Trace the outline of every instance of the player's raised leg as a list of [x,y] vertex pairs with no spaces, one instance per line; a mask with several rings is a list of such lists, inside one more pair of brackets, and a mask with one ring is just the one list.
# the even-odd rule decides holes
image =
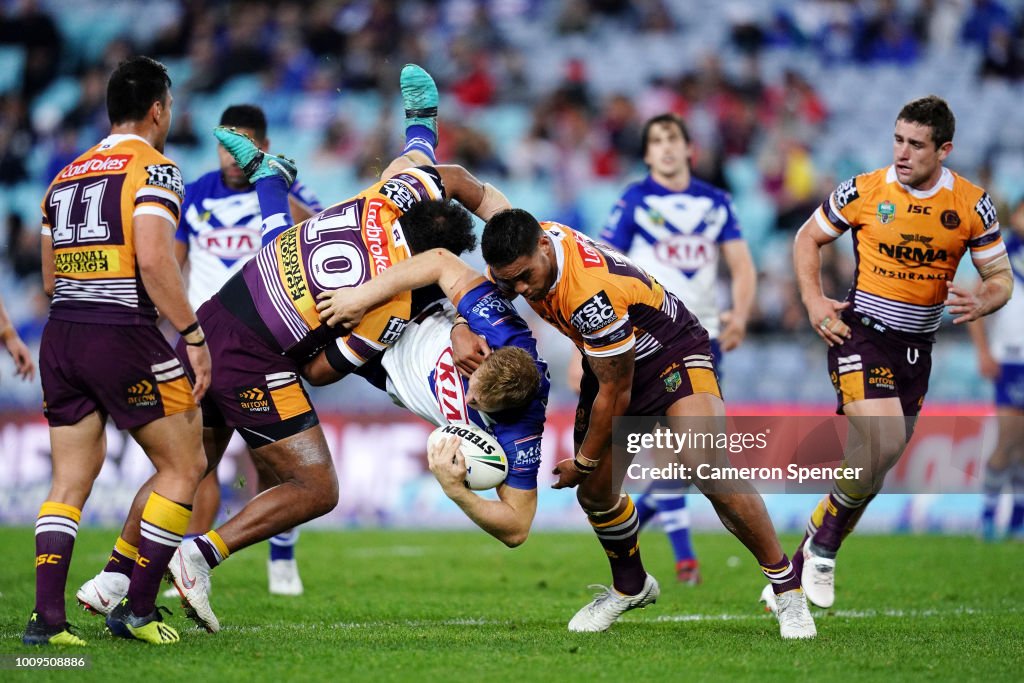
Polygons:
[[282,231],[290,227],[292,223],[288,199],[288,192],[298,174],[295,162],[287,157],[276,155],[263,151],[251,137],[231,127],[220,126],[214,129],[214,135],[223,146],[234,158],[251,184],[255,187],[260,203],[263,219],[261,227],[261,239],[263,244],[269,243]]

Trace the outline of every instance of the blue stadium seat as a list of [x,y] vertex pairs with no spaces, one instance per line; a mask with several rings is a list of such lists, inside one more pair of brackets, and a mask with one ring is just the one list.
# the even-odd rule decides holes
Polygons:
[[24,48],[17,46],[0,46],[0,95],[21,87],[21,76],[25,61],[25,53]]

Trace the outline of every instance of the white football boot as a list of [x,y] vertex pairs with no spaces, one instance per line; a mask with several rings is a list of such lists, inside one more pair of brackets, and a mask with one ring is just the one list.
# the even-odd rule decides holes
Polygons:
[[773,588],[773,585],[770,583],[765,586],[760,595],[759,602],[763,604],[765,610],[774,614],[777,613],[778,609],[776,598]]
[[268,560],[268,581],[270,594],[277,595],[298,596],[303,594],[303,584],[300,577],[296,560],[291,558],[282,560]]
[[173,555],[168,566],[168,574],[181,599],[183,607],[188,617],[209,632],[214,633],[220,630],[219,622],[209,603],[210,587],[210,570],[204,557],[194,541],[188,541],[180,546]]
[[647,574],[642,590],[638,594],[630,596],[621,594],[612,587],[596,586],[603,589],[592,602],[580,609],[568,624],[568,630],[576,632],[598,632],[607,630],[623,613],[655,603],[660,594],[659,584],[652,575]]
[[802,589],[795,589],[774,596],[777,608],[775,611],[779,622],[780,634],[783,639],[808,639],[816,637],[816,627],[808,606],[806,597]]
[[835,559],[826,558],[815,555],[811,549],[811,542],[806,542],[803,549],[804,561],[801,579],[801,584],[808,600],[815,605],[822,608],[829,608],[834,604],[835,596]]
[[104,616],[108,615],[128,593],[130,578],[120,573],[102,571],[97,575],[84,583],[77,591],[76,598],[79,604],[86,610]]

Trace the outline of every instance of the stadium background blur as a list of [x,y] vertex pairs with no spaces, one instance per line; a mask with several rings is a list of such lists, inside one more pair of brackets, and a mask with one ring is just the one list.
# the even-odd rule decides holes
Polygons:
[[[666,0],[567,0],[504,0],[259,2],[78,0],[71,12],[61,1],[0,1],[0,242],[5,262],[0,269],[0,291],[22,337],[36,352],[47,309],[39,274],[38,204],[48,183],[61,167],[108,132],[104,92],[109,71],[124,57],[140,52],[164,61],[174,82],[174,123],[167,149],[188,182],[217,166],[212,129],[228,104],[256,103],[268,113],[272,151],[296,158],[303,180],[329,205],[367,186],[402,145],[397,71],[407,62],[418,62],[435,76],[442,91],[440,160],[462,164],[504,190],[513,204],[595,235],[627,182],[643,177],[638,151],[640,125],[648,117],[670,109],[684,115],[695,143],[694,173],[730,191],[758,270],[757,303],[746,343],[726,358],[724,391],[732,410],[827,414],[834,408],[822,345],[810,332],[795,286],[789,252],[794,231],[840,180],[891,162],[891,125],[902,103],[933,92],[949,100],[959,122],[949,167],[990,190],[1005,224],[1010,206],[1024,196],[1024,2],[980,0],[745,2]],[[385,396],[357,379],[312,393],[328,432],[342,484],[342,502],[326,524],[468,525],[424,469],[423,446],[429,427],[398,411]],[[30,524],[48,487],[48,444],[38,381],[18,382],[6,353],[0,356],[0,524]],[[968,336],[946,319],[940,334],[925,414],[985,414],[992,389],[979,377]],[[978,496],[893,496],[874,504],[863,528],[965,531],[977,524]],[[109,458],[85,519],[114,525],[149,465],[132,441],[109,428]],[[553,414],[546,438],[545,463],[556,448],[570,448],[573,396],[563,380],[570,349],[562,338],[528,314],[553,371]],[[571,495],[549,491],[542,475],[539,526],[584,525]],[[842,299],[852,278],[852,250],[847,237],[826,254],[825,293]],[[805,496],[773,496],[769,506],[778,527],[797,530],[811,506]],[[227,495],[245,495],[251,479],[242,460],[227,458]],[[702,498],[692,509],[696,527],[719,527]],[[975,278],[969,264],[959,279]]]

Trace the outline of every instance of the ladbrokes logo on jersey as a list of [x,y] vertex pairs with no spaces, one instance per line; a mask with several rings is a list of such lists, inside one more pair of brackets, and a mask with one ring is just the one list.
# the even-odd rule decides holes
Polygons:
[[237,394],[240,407],[248,412],[257,413],[265,413],[270,412],[270,402],[264,390],[258,387],[237,389]]
[[144,408],[156,406],[158,402],[157,396],[154,387],[152,383],[146,380],[142,380],[127,388],[127,402],[130,407],[137,408]]
[[382,201],[374,199],[367,203],[366,214],[364,225],[364,233],[367,250],[373,262],[373,269],[376,274],[380,274],[393,264],[387,250],[387,234],[380,223],[380,211],[385,207]]
[[606,293],[603,289],[578,307],[573,313],[570,319],[570,324],[582,334],[591,334],[605,327],[618,318]]
[[932,264],[937,261],[946,261],[948,256],[946,249],[934,249],[930,245],[934,238],[929,236],[916,234],[899,234],[903,241],[897,245],[879,242],[879,253],[893,258],[903,265],[909,268],[918,268]]
[[58,176],[58,180],[65,180],[90,173],[105,172],[114,172],[123,170],[131,159],[131,155],[123,155],[101,156],[98,155],[86,160],[68,165]]

